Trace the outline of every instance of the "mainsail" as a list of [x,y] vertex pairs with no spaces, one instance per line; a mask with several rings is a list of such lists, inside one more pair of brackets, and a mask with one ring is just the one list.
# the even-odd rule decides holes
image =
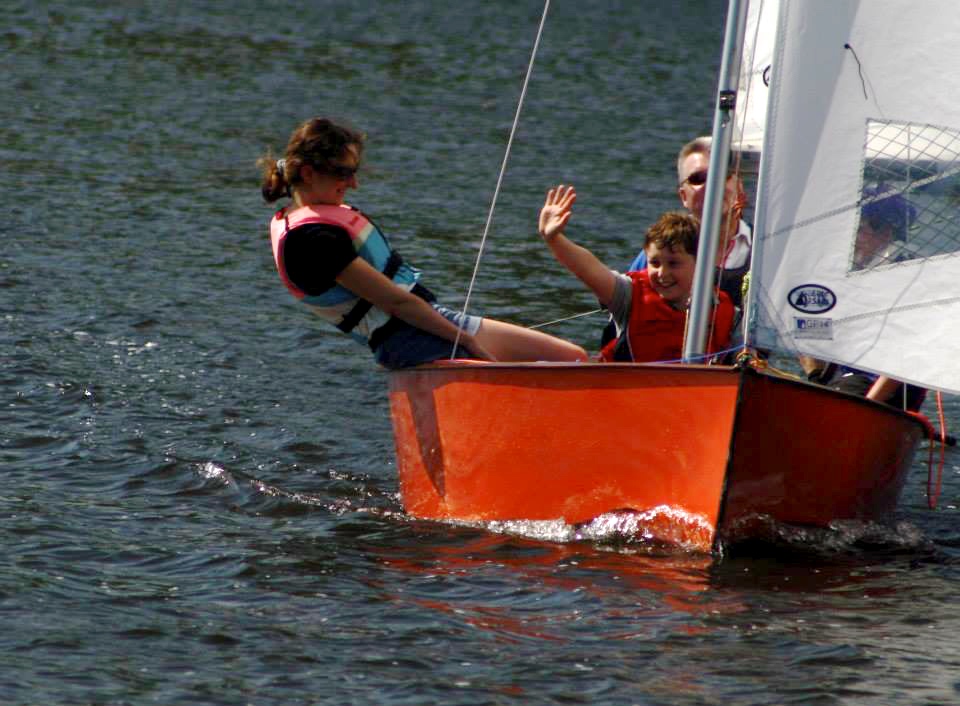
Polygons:
[[780,0],[752,0],[748,7],[742,52],[741,69],[733,138],[733,149],[742,153],[744,161],[752,164],[759,158],[765,126],[773,54]]
[[755,215],[755,245],[748,309],[748,343],[793,354],[801,353],[944,391],[960,393],[960,105],[960,15],[955,0],[868,0],[785,0],[780,3]]

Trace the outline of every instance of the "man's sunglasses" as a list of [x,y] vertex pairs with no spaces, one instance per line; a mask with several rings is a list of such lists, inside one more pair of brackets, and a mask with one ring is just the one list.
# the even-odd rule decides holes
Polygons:
[[708,171],[704,169],[690,173],[680,184],[680,187],[688,183],[694,186],[700,186],[706,183],[708,175]]
[[693,186],[700,186],[706,183],[708,176],[708,171],[705,169],[690,173],[687,178],[680,182],[680,187],[688,183]]

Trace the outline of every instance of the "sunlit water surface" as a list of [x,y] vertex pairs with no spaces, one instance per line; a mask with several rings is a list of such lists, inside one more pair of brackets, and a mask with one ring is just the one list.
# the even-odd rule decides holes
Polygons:
[[[0,583],[0,702],[12,704],[578,703],[603,704],[940,704],[960,701],[960,621],[957,617],[959,457],[948,450],[939,508],[926,510],[926,451],[920,452],[892,527],[841,526],[817,532],[771,527],[769,544],[707,557],[652,544],[635,516],[609,515],[583,527],[522,522],[477,526],[440,525],[405,517],[398,499],[384,376],[359,346],[323,328],[293,304],[273,273],[253,160],[268,148],[279,149],[293,125],[314,113],[346,117],[369,133],[368,168],[355,201],[374,214],[443,300],[463,302],[542,7],[536,2],[220,3],[9,0],[0,7],[0,154],[4,250],[0,258],[0,521],[5,547]],[[537,208],[547,186],[562,181],[579,187],[575,232],[612,265],[629,260],[647,223],[675,204],[673,158],[680,143],[709,129],[724,10],[722,2],[622,3],[591,1],[553,3],[473,299],[476,310],[529,325],[593,309],[591,297],[554,263],[534,233]],[[587,317],[551,329],[593,348],[602,321]],[[960,422],[956,401],[947,401],[947,421]]]

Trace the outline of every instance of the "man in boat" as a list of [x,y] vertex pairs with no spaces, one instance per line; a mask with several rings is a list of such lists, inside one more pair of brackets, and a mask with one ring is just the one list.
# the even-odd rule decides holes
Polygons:
[[[904,247],[909,226],[916,217],[916,209],[901,195],[889,187],[882,185],[864,187],[860,218],[851,268],[854,272],[901,261],[910,257]],[[908,385],[887,376],[882,376],[800,355],[800,363],[809,381],[914,412],[919,409],[926,395],[926,389]]]
[[[731,156],[725,187],[717,261],[720,266],[718,287],[729,295],[735,306],[741,306],[742,280],[749,269],[752,244],[752,234],[750,226],[740,217],[747,202],[743,184],[739,176],[731,170],[735,160]],[[677,191],[681,204],[701,222],[712,140],[709,136],[701,136],[687,143],[680,150],[677,160],[678,185]],[[629,265],[628,271],[643,270],[646,266],[646,258],[643,248]]]
[[[717,257],[719,289],[727,293],[735,307],[741,307],[743,282],[749,269],[752,244],[752,233],[750,225],[741,218],[746,199],[743,183],[739,176],[728,169],[728,175],[726,180]],[[678,194],[681,203],[698,221],[702,220],[702,215],[712,139],[708,136],[701,136],[683,145],[677,156]],[[626,271],[643,271],[647,266],[646,252],[642,248],[628,267]],[[616,327],[612,319],[604,329],[601,339],[601,347],[606,346],[616,335]],[[727,163],[732,166],[734,162],[732,158]]]
[[[684,213],[665,213],[646,232],[644,248],[648,263],[644,270],[621,274],[608,268],[590,251],[566,238],[564,229],[571,216],[576,194],[573,187],[561,185],[549,191],[539,219],[539,232],[557,260],[592,290],[602,305],[608,308],[615,323],[617,335],[601,350],[600,359],[606,362],[674,362],[681,359],[686,322],[696,262],[699,222],[691,215]],[[735,309],[728,295],[720,290],[713,313],[711,331],[707,345],[708,355],[728,347],[734,319]]]

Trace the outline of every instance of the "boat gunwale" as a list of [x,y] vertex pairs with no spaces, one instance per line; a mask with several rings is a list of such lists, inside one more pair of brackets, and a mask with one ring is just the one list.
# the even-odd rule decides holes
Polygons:
[[498,370],[548,371],[599,370],[642,370],[667,370],[671,371],[692,369],[702,372],[728,373],[738,371],[738,366],[673,363],[586,362],[535,361],[527,362],[495,362],[464,360],[457,359],[452,361],[439,361],[405,368],[388,370],[389,374],[434,373],[458,371]]
[[[388,374],[444,374],[487,370],[504,372],[593,371],[586,374],[598,374],[597,371],[656,370],[675,372],[681,370],[694,370],[699,373],[716,374],[728,374],[732,373],[752,375],[768,378],[778,383],[815,389],[822,393],[852,400],[858,404],[868,406],[872,409],[908,418],[921,429],[926,437],[927,428],[922,419],[916,414],[848,392],[834,389],[796,377],[780,375],[741,365],[670,363],[601,362],[597,361],[583,362],[538,361],[526,362],[492,362],[467,359],[454,359],[438,361],[406,368],[388,370]],[[742,384],[738,395],[742,394]]]

